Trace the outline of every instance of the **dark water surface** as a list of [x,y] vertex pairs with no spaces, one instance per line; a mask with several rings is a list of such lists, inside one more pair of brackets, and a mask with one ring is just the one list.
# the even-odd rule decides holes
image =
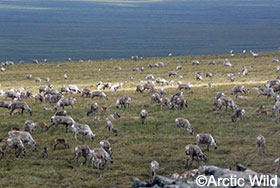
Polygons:
[[274,0],[182,0],[147,2],[113,2],[93,0],[83,1],[49,0],[0,0],[0,61],[11,60],[16,61],[22,60],[29,62],[35,58],[41,60],[46,58],[50,61],[63,61],[70,57],[74,59],[87,59],[127,58],[133,55],[146,56],[166,56],[170,51],[175,55],[206,54],[218,54],[227,53],[232,49],[239,51],[246,49],[251,49],[255,51],[268,51],[277,50],[280,46],[280,0]]

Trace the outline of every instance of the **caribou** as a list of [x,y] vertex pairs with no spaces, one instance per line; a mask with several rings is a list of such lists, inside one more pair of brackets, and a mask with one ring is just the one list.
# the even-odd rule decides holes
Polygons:
[[53,150],[56,150],[56,147],[59,145],[63,145],[65,149],[68,148],[69,148],[69,144],[67,143],[65,139],[55,139],[55,144],[53,146]]
[[34,150],[37,150],[37,145],[35,141],[29,132],[21,131],[12,130],[8,132],[9,137],[16,137],[20,138],[20,139],[23,143],[27,143],[27,144],[31,145],[31,148],[32,146]]
[[141,109],[140,115],[141,123],[144,124],[145,124],[145,121],[147,117],[148,113],[144,108],[142,111]]
[[10,106],[11,112],[10,110],[10,115],[12,115],[13,111],[16,109],[22,109],[21,114],[22,116],[25,109],[28,113],[29,111],[30,116],[32,116],[32,111],[27,104],[28,103],[17,101],[15,102],[14,102],[10,105],[11,107]]
[[209,147],[212,146],[216,149],[217,149],[217,145],[216,141],[211,134],[207,133],[199,133],[201,134],[197,134],[196,139],[197,141],[197,145],[202,144],[206,144],[207,146],[207,151],[209,151]]
[[83,124],[73,123],[71,129],[72,127],[72,137],[74,137],[77,142],[77,136],[78,134],[82,134],[82,139],[84,142],[85,137],[88,136],[90,141],[93,142],[95,137],[95,135],[87,124]]
[[179,83],[178,86],[177,90],[181,90],[180,91],[183,89],[187,90],[191,90],[192,86],[192,84],[188,83],[187,84]]
[[119,105],[122,109],[122,107],[127,108],[125,107],[129,107],[131,101],[131,97],[127,96],[121,96],[123,97],[119,97],[116,102],[115,106],[117,107],[115,108],[119,108]]
[[62,124],[66,126],[66,133],[68,132],[68,128],[69,124],[71,127],[75,122],[72,117],[68,116],[52,116],[51,119],[51,123],[48,127],[48,129],[52,127],[53,126],[59,126],[57,125]]
[[110,142],[107,140],[103,140],[99,142],[99,146],[105,150],[110,156],[112,158],[113,151],[110,145]]
[[92,103],[90,108],[88,112],[87,111],[87,116],[88,116],[93,113],[95,113],[98,109],[98,103],[94,102],[95,103]]
[[91,166],[95,165],[97,169],[101,169],[100,168],[105,166],[106,162],[108,161],[112,163],[113,163],[113,159],[111,157],[109,153],[107,153],[105,149],[101,147],[102,148],[98,148],[91,150],[89,150],[89,154],[91,163]]
[[154,160],[154,161],[151,162],[150,165],[151,179],[151,181],[152,183],[159,170],[159,163],[158,162]]
[[185,152],[188,157],[187,160],[185,168],[188,169],[192,164],[194,157],[197,157],[198,164],[199,166],[199,161],[207,162],[208,159],[207,158],[203,153],[199,146],[197,145],[190,145],[192,144],[185,146]]
[[245,110],[243,109],[237,108],[234,112],[231,118],[232,120],[232,122],[236,122],[238,117],[239,117],[241,121],[243,121],[245,116]]
[[260,151],[262,153],[266,152],[265,151],[265,138],[261,135],[257,137],[256,142],[256,146]]
[[184,134],[186,130],[189,131],[191,135],[193,134],[193,130],[189,121],[189,120],[182,118],[176,118],[175,121],[177,128],[184,128]]
[[83,156],[85,160],[81,163],[80,167],[81,165],[85,165],[87,160],[87,156],[88,156],[90,152],[90,148],[86,145],[78,145],[77,147],[76,145],[74,152],[75,152],[75,156],[74,161],[76,161],[76,163],[78,163],[78,159],[82,156]]
[[55,106],[56,111],[58,109],[60,109],[58,108],[62,106],[63,110],[65,106],[71,106],[73,110],[74,107],[73,106],[76,101],[76,99],[71,97],[69,98],[62,98],[59,100]]
[[11,109],[11,106],[12,102],[10,101],[1,100],[0,103],[0,107],[4,108]]
[[82,91],[82,98],[83,96],[90,97],[91,96],[92,90],[88,88],[83,88]]
[[4,153],[5,153],[10,149],[16,149],[14,150],[18,149],[19,151],[18,155],[16,152],[15,155],[17,157],[19,157],[20,153],[24,158],[26,151],[26,150],[24,146],[23,141],[19,138],[21,137],[9,137],[6,142],[7,145]]
[[115,129],[111,121],[107,118],[106,119],[106,128],[110,136],[111,132],[114,133],[114,134],[116,137],[118,133],[117,129]]
[[97,97],[108,100],[108,99],[107,95],[103,92],[98,91],[94,91],[90,94],[92,95],[90,96],[92,100],[94,97]]

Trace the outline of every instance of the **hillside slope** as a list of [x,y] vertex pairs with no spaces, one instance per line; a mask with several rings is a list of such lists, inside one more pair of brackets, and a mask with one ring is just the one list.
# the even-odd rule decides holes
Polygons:
[[[234,57],[228,55],[194,56],[163,58],[149,58],[135,61],[126,59],[68,63],[60,62],[41,64],[26,64],[7,67],[7,72],[0,72],[0,90],[22,87],[33,92],[33,94],[38,93],[38,87],[47,83],[35,83],[34,77],[49,78],[56,89],[60,90],[61,86],[65,84],[74,84],[81,88],[89,88],[96,90],[96,83],[100,81],[113,83],[124,82],[124,87],[116,92],[105,90],[110,100],[84,98],[79,94],[73,95],[69,94],[65,97],[73,96],[78,100],[73,109],[66,107],[67,112],[76,122],[88,124],[97,136],[93,144],[86,142],[91,148],[97,148],[100,140],[107,139],[111,142],[114,153],[114,164],[108,164],[104,170],[99,170],[85,166],[81,167],[73,162],[75,145],[82,144],[80,135],[78,143],[72,142],[70,131],[66,135],[64,125],[45,131],[36,130],[33,136],[37,142],[39,148],[37,152],[33,152],[28,145],[26,158],[15,159],[12,153],[0,160],[0,187],[121,187],[130,187],[131,176],[149,180],[149,165],[152,160],[157,160],[160,164],[161,169],[159,174],[165,176],[171,176],[174,172],[183,173],[186,159],[184,148],[187,144],[196,144],[195,134],[205,132],[209,132],[216,138],[218,145],[217,151],[210,147],[210,152],[205,151],[205,146],[201,147],[209,159],[208,165],[214,165],[226,168],[239,162],[256,171],[263,172],[272,172],[275,168],[273,160],[280,155],[278,151],[280,144],[279,136],[280,130],[273,117],[257,115],[256,111],[262,103],[270,110],[275,101],[262,96],[257,99],[255,90],[248,95],[248,100],[235,99],[230,93],[233,86],[241,84],[248,88],[262,86],[265,81],[275,79],[278,75],[275,70],[278,63],[271,63],[272,59],[279,58],[280,53],[262,53],[259,58],[241,54]],[[192,92],[184,91],[184,95],[190,106],[182,110],[160,109],[159,105],[151,102],[151,92],[136,93],[135,89],[140,80],[145,80],[146,74],[153,74],[155,78],[160,77],[169,81],[173,79],[175,83],[180,80],[185,83],[189,82],[193,84]],[[35,103],[35,99],[23,99],[33,109],[33,116],[29,116],[26,112],[23,116],[10,117],[8,109],[0,108],[0,138],[6,137],[9,130],[16,126],[22,129],[26,120],[50,122],[50,117],[55,113],[43,111],[43,107],[54,107],[46,103]],[[118,111],[122,118],[112,123],[120,131],[118,136],[109,136],[105,128],[105,123],[104,119],[93,126],[93,116],[86,117],[86,113],[91,102],[97,102],[100,106],[105,105],[109,107],[108,115]],[[246,110],[246,119],[242,122],[232,123],[230,118],[232,114],[231,110],[218,112],[213,112],[213,101],[217,91],[223,91],[226,95],[232,97],[238,106]],[[175,119],[179,117],[188,118],[194,129],[194,134],[183,133],[183,130],[176,132]],[[126,95],[132,97],[131,107],[127,109],[116,109],[114,105],[118,97]],[[256,137],[261,134],[266,138],[267,150],[262,156],[255,148]],[[70,144],[70,149],[59,149],[53,152],[52,145],[55,138],[65,138]],[[202,81],[195,81],[195,71],[213,72],[213,79],[206,78]],[[168,71],[175,71],[176,65],[183,65],[182,70],[177,70],[179,74],[183,75],[182,79],[168,77]],[[144,107],[148,112],[147,125],[140,124],[139,113]],[[236,73],[241,71],[242,66],[252,66],[247,77],[239,77]],[[41,152],[44,146],[49,146],[49,159],[41,159]],[[158,62],[165,62],[165,67],[148,69],[147,65]],[[177,84],[173,87],[167,86],[167,98],[176,92]],[[223,67],[224,58],[229,58],[234,67]],[[227,73],[235,73],[235,82],[231,82],[227,77]],[[200,60],[201,66],[191,66],[193,59]],[[144,66],[144,71],[133,72],[132,68]],[[209,60],[215,60],[218,64],[214,66],[208,65]],[[25,79],[26,74],[32,74],[34,79],[30,80]],[[114,72],[114,66],[120,66],[122,70]],[[209,83],[214,84],[212,89],[204,87]],[[66,72],[69,78],[65,81],[62,77]],[[198,168],[195,161],[192,168]],[[1,101],[5,96],[0,96]],[[162,88],[158,84],[156,88]]]

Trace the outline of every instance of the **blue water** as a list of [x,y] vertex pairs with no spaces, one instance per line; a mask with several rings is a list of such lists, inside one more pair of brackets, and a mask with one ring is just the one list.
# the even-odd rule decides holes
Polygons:
[[16,62],[22,60],[29,62],[35,58],[41,60],[46,58],[50,61],[63,61],[70,57],[74,59],[92,59],[125,58],[135,55],[146,57],[157,56],[165,56],[171,51],[174,55],[217,54],[227,53],[232,49],[239,51],[246,49],[251,49],[255,51],[270,51],[277,50],[280,46],[280,0],[274,0],[181,0],[134,3],[115,3],[88,1],[44,0],[0,0],[0,61],[11,60]]

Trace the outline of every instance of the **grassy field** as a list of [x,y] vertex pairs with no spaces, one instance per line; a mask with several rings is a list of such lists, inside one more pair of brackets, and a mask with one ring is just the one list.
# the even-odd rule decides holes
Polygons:
[[[65,84],[75,84],[81,88],[88,87],[96,91],[95,85],[98,81],[109,82],[124,82],[124,88],[116,92],[104,91],[109,96],[109,100],[82,98],[81,94],[73,95],[77,100],[74,109],[66,107],[67,112],[76,122],[88,124],[97,136],[93,144],[86,142],[91,148],[98,147],[99,140],[108,139],[111,143],[114,153],[114,164],[110,164],[103,170],[99,170],[85,166],[81,167],[73,162],[75,145],[83,144],[80,135],[77,143],[71,141],[71,132],[66,134],[64,125],[48,131],[36,131],[33,136],[39,147],[38,152],[33,152],[28,145],[26,158],[15,159],[14,154],[9,154],[0,160],[0,187],[131,187],[130,182],[131,177],[138,177],[145,180],[149,180],[149,165],[152,160],[157,160],[160,164],[160,175],[169,176],[176,172],[183,173],[186,158],[184,148],[188,144],[196,144],[195,134],[203,132],[210,132],[216,138],[218,145],[218,150],[210,149],[210,153],[205,151],[206,147],[202,147],[209,159],[208,165],[215,165],[226,168],[238,162],[259,172],[273,172],[275,168],[273,161],[279,154],[280,141],[279,137],[280,131],[279,126],[271,116],[266,117],[257,115],[256,110],[260,104],[265,104],[270,110],[273,105],[274,101],[265,97],[256,98],[256,92],[252,91],[246,100],[234,99],[238,106],[246,110],[246,117],[244,122],[232,123],[230,118],[232,113],[223,111],[219,113],[213,112],[213,101],[217,91],[223,91],[227,96],[231,96],[231,88],[235,85],[242,84],[249,88],[262,85],[267,80],[274,79],[278,76],[275,70],[277,64],[270,61],[274,58],[279,58],[280,53],[261,53],[259,58],[254,59],[251,55],[237,55],[233,57],[226,55],[194,56],[163,58],[151,58],[135,61],[126,59],[85,62],[73,62],[69,63],[61,62],[34,65],[30,64],[17,65],[8,67],[6,72],[0,74],[0,89],[5,91],[11,88],[23,87],[38,94],[38,87],[45,84],[25,79],[26,73],[41,78],[50,77],[51,83],[58,89]],[[189,108],[181,110],[160,109],[159,105],[151,103],[151,93],[145,92],[141,94],[135,92],[135,86],[149,74],[169,80],[168,71],[175,71],[176,65],[183,65],[183,69],[177,72],[183,75],[182,82],[191,82],[194,86],[192,92],[183,92],[189,104]],[[7,109],[0,108],[0,138],[6,137],[8,132],[12,127],[16,126],[22,129],[26,120],[43,121],[49,123],[53,112],[45,112],[42,107],[53,107],[46,103],[35,103],[35,99],[23,99],[33,109],[33,116],[29,116],[26,112],[23,116],[10,117]],[[119,112],[121,116],[120,120],[114,121],[114,125],[119,131],[119,136],[109,136],[105,128],[105,121],[103,120],[93,126],[93,116],[86,117],[86,113],[89,108],[88,104],[95,101],[101,106],[105,105],[109,106],[109,113]],[[41,159],[41,152],[44,146],[51,148],[56,138],[64,138],[70,142],[70,149],[59,149],[54,152],[50,149],[48,159]],[[188,133],[176,132],[175,121],[179,117],[188,118],[194,129],[194,136]],[[116,109],[114,105],[117,98],[124,95],[132,96],[131,108],[127,109]],[[256,137],[261,134],[266,138],[267,150],[263,155],[256,151],[255,145]],[[205,78],[205,82],[195,81],[195,71],[212,72],[213,76],[212,80]],[[146,125],[140,124],[139,113],[144,107],[149,113]],[[242,66],[252,66],[247,77],[237,77],[237,72],[241,71]],[[146,64],[160,62],[164,62],[166,67],[149,69]],[[234,65],[231,69],[222,65],[224,58],[229,58]],[[230,82],[226,75],[232,71],[236,76],[236,82]],[[176,92],[176,87],[167,87],[167,98]],[[145,66],[145,72],[132,72],[132,68]],[[191,66],[192,59],[197,59],[201,62],[201,66]],[[216,60],[217,66],[208,65],[208,60]],[[205,87],[210,81],[214,87],[210,89]],[[114,71],[115,66],[123,67],[121,71]],[[69,78],[66,82],[62,76],[67,73]],[[192,168],[197,168],[196,161]],[[174,78],[175,83],[179,80]],[[5,99],[2,95],[0,99]],[[131,75],[134,79],[130,80]]]

